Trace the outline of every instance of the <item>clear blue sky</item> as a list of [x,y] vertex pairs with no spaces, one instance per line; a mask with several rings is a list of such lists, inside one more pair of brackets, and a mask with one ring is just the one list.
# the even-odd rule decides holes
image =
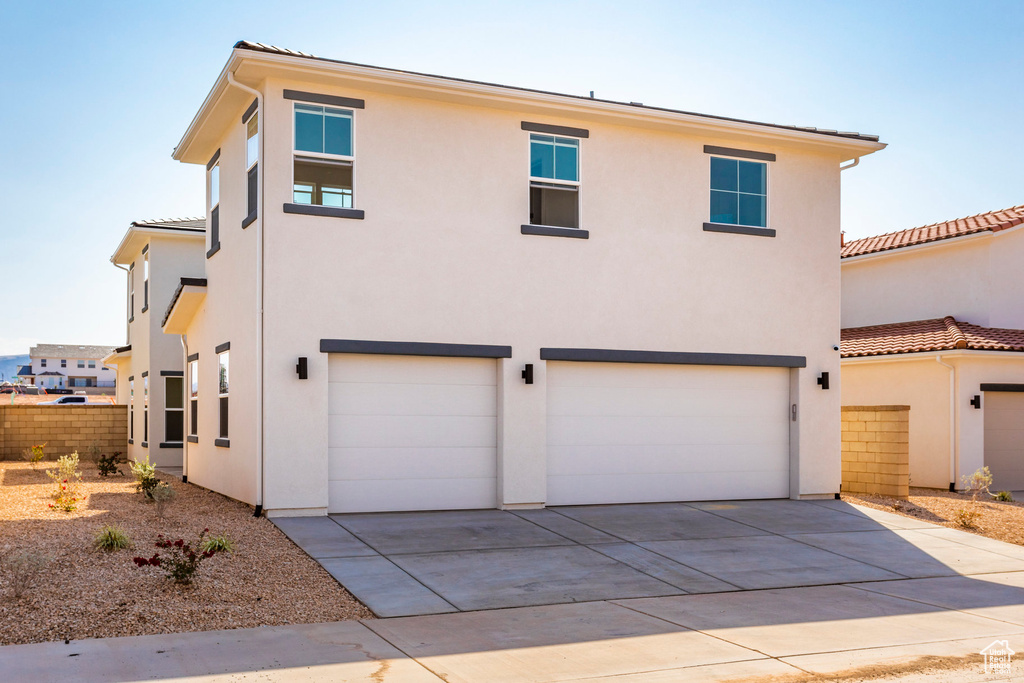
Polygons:
[[0,287],[0,354],[23,353],[32,342],[124,344],[124,276],[108,260],[131,220],[201,214],[204,196],[202,169],[173,162],[170,155],[239,38],[351,61],[577,94],[593,90],[601,97],[757,120],[877,133],[890,146],[843,175],[843,227],[851,237],[876,234],[1024,203],[1024,80],[1024,54],[1018,39],[1024,18],[1023,2],[793,2],[774,0],[759,2],[383,2],[119,2],[2,2],[0,28],[5,55],[0,71],[0,242],[7,267],[6,286]]

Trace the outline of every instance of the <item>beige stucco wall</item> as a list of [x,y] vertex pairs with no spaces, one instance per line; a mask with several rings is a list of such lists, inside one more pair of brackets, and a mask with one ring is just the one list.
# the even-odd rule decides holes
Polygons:
[[909,406],[844,406],[842,408],[842,492],[847,493],[878,494],[906,499],[909,494]]
[[1024,229],[1016,228],[1007,231],[942,241],[926,247],[895,250],[881,255],[842,260],[842,324],[843,328],[953,316],[958,320],[989,327],[1024,328],[1024,298],[1019,294],[1024,288]]

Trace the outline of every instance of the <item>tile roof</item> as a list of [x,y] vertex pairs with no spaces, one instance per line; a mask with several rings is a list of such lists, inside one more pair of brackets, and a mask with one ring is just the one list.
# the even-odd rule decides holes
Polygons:
[[386,68],[334,59],[323,58],[307,53],[244,40],[236,43],[235,48],[259,52],[311,59],[319,61],[376,69],[383,71],[442,79],[450,81],[504,88],[512,90],[571,98],[605,103],[626,105],[644,109],[689,115],[712,119],[757,125],[812,133],[835,137],[847,138],[873,142],[879,142],[879,135],[865,134],[804,126],[776,124],[699,113],[660,107],[649,106],[636,102],[623,102],[540,90],[430,74],[405,70]]
[[177,229],[201,229],[205,230],[206,224],[206,219],[202,217],[187,217],[183,218],[155,219],[133,221],[130,227],[151,227]]
[[1024,224],[1024,204],[1006,209],[998,210],[958,219],[851,241],[844,245],[840,257],[845,258],[895,249],[988,231],[996,232]]
[[925,352],[962,349],[1024,352],[1024,330],[984,327],[955,320],[951,315],[944,318],[842,329],[840,351],[843,358]]
[[31,365],[22,365],[17,372],[17,376],[34,376]]
[[30,357],[35,358],[91,359],[98,360],[108,355],[115,348],[111,346],[79,345],[44,344],[39,344],[30,348]]

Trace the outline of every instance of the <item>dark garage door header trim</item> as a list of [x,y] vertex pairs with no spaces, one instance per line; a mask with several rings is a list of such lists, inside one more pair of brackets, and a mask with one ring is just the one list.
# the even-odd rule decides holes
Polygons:
[[540,356],[541,360],[558,361],[637,363],[701,365],[801,368],[806,367],[806,356],[793,356],[752,354],[673,352],[599,349],[567,348],[540,348]]
[[320,339],[320,349],[321,353],[341,353],[456,357],[493,358],[511,358],[512,354],[511,346],[502,346],[420,342],[402,342],[332,339]]

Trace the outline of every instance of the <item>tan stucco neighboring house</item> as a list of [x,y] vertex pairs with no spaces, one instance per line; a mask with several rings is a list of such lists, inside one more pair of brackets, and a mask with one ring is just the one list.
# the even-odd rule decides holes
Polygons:
[[180,338],[162,334],[163,316],[182,278],[203,273],[205,218],[180,218],[137,221],[131,224],[110,259],[114,265],[126,271],[126,344],[113,350],[103,361],[117,367],[117,403],[129,405],[129,458],[140,460],[148,456],[152,463],[163,466],[181,466],[183,454],[184,420],[184,355]]
[[844,405],[910,404],[910,485],[934,488],[959,487],[962,478],[987,464],[994,475],[994,489],[1024,490],[1024,328],[1024,205],[1008,209],[849,242],[842,249],[842,397]]
[[190,398],[184,468],[188,480],[282,516],[389,510],[540,507],[547,505],[723,499],[833,497],[840,487],[839,392],[819,385],[821,373],[838,374],[840,273],[833,254],[839,236],[840,166],[885,147],[874,136],[768,124],[353,64],[242,41],[238,44],[173,156],[207,168],[208,225],[204,279],[182,281],[162,329],[187,345]]

